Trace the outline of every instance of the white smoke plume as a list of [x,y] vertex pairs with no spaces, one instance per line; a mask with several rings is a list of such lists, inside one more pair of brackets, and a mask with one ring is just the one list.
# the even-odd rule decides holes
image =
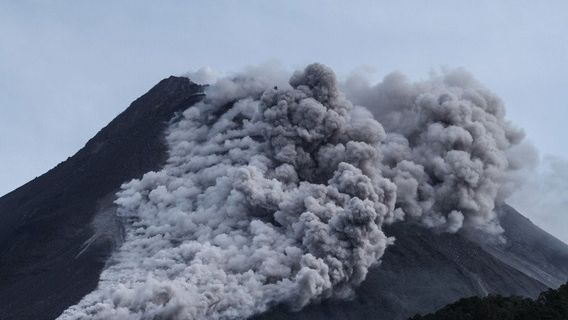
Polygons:
[[195,71],[188,72],[182,75],[183,76],[189,78],[192,82],[203,85],[208,85],[214,83],[219,79],[223,77],[222,73],[215,70],[210,67],[202,67]]
[[374,86],[353,78],[344,86],[354,104],[367,107],[354,106],[340,91],[334,73],[325,66],[314,64],[285,81],[281,73],[256,68],[231,77],[221,78],[208,87],[204,101],[187,109],[180,118],[172,122],[167,137],[169,160],[161,171],[147,173],[140,179],[125,184],[116,201],[119,215],[125,219],[126,239],[103,272],[97,289],[61,315],[61,319],[243,319],[281,304],[297,309],[320,299],[349,297],[392,242],[382,231],[382,224],[405,219],[450,232],[461,230],[498,234],[501,230],[493,212],[494,203],[505,194],[511,173],[518,169],[509,157],[510,149],[521,140],[522,134],[504,119],[504,109],[499,99],[462,72],[444,74],[423,82],[411,83],[398,74],[389,75],[384,82]]

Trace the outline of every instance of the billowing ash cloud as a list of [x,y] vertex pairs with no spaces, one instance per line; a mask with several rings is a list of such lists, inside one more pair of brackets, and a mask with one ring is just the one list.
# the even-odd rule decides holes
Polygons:
[[493,211],[496,200],[502,200],[509,192],[510,182],[516,170],[520,170],[525,164],[510,151],[523,139],[523,132],[513,127],[505,118],[505,109],[500,99],[473,79],[471,75],[462,70],[455,70],[425,81],[413,83],[399,73],[390,74],[379,84],[372,86],[362,78],[355,76],[349,79],[345,85],[349,97],[356,103],[367,107],[384,127],[387,135],[381,146],[384,156],[382,163],[384,174],[397,185],[397,206],[396,213],[397,217],[420,221],[427,226],[455,233],[465,225],[469,232],[481,231],[498,235],[502,230]]
[[99,288],[63,314],[60,319],[224,319],[245,318],[278,303],[300,308],[313,301],[329,297],[345,297],[365,278],[368,268],[382,256],[389,240],[381,230],[382,221],[392,214],[395,197],[395,186],[381,176],[376,163],[380,161],[379,144],[384,135],[382,126],[362,112],[351,114],[352,106],[339,94],[334,73],[322,65],[314,64],[292,77],[287,88],[276,88],[266,79],[244,75],[221,80],[211,87],[205,101],[185,111],[182,119],[173,126],[167,138],[170,149],[169,163],[162,171],[146,173],[143,178],[124,185],[117,201],[121,215],[129,220],[125,242],[114,258],[114,263],[103,272]]
[[354,104],[368,107],[354,107],[339,90],[334,73],[325,66],[314,64],[283,82],[282,73],[256,69],[228,78],[222,78],[209,87],[204,101],[188,109],[171,126],[167,135],[169,161],[160,172],[150,172],[124,185],[116,201],[119,214],[126,222],[126,239],[101,277],[99,287],[80,302],[63,313],[60,319],[224,319],[246,318],[281,303],[297,310],[312,302],[331,297],[342,298],[351,296],[354,288],[364,280],[370,266],[377,263],[392,240],[383,233],[381,225],[405,219],[445,231],[456,232],[461,229],[498,235],[500,228],[493,213],[494,202],[505,194],[512,174],[521,165],[510,160],[510,151],[523,135],[504,120],[504,110],[500,100],[462,72],[449,73],[421,83],[411,83],[396,73],[374,86],[352,79],[345,86]]

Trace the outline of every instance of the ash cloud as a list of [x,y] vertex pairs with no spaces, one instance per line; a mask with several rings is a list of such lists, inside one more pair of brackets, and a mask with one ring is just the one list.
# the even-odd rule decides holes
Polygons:
[[293,75],[285,88],[274,88],[271,78],[247,74],[220,80],[210,88],[205,101],[185,111],[181,120],[172,126],[167,138],[170,149],[169,162],[162,171],[146,173],[143,178],[125,184],[116,201],[122,216],[128,221],[125,243],[113,258],[113,264],[102,273],[99,288],[63,314],[59,319],[226,319],[245,318],[277,304],[285,304],[296,309],[323,298],[350,296],[354,287],[364,280],[369,267],[378,261],[390,241],[381,230],[382,222],[392,214],[395,197],[395,185],[382,177],[375,163],[380,160],[378,144],[383,137],[383,130],[377,121],[359,118],[361,113],[351,114],[352,106],[338,91],[334,73],[326,67],[315,64]]
[[386,130],[386,137],[380,146],[385,156],[381,164],[385,176],[393,181],[397,186],[396,216],[401,219],[416,220],[429,227],[451,232],[463,230],[473,234],[480,232],[497,235],[502,231],[494,211],[495,201],[501,201],[510,194],[511,182],[516,172],[525,168],[525,163],[514,157],[512,151],[523,139],[524,133],[510,124],[505,118],[505,109],[502,102],[497,96],[477,82],[472,76],[463,70],[456,70],[433,76],[426,81],[412,82],[400,73],[391,73],[380,84],[372,85],[363,78],[355,75],[346,81],[345,86],[349,98],[355,103],[367,107]]
[[505,120],[504,107],[498,98],[463,71],[451,72],[414,84],[399,74],[392,74],[376,85],[352,77],[344,84],[346,96],[339,90],[334,71],[320,64],[313,64],[290,76],[271,67],[250,68],[245,72],[216,80],[207,90],[205,100],[187,109],[170,127],[166,137],[170,156],[165,167],[123,185],[116,202],[119,214],[125,223],[125,241],[102,274],[98,288],[62,314],[59,319],[225,319],[246,318],[277,305],[286,305],[293,309],[327,298],[348,298],[393,241],[382,230],[383,223],[414,222],[442,231],[498,235],[501,230],[493,210],[494,204],[509,193],[510,182],[524,165],[511,157],[523,134]]

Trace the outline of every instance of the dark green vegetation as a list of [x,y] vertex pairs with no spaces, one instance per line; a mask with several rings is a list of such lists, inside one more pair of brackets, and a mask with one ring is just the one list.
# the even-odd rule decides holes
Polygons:
[[462,299],[441,309],[435,313],[423,316],[417,315],[409,320],[568,320],[568,283],[555,290],[550,289],[540,294],[538,298],[534,300],[515,296],[511,297],[504,297],[496,295],[490,295],[484,298],[474,297]]

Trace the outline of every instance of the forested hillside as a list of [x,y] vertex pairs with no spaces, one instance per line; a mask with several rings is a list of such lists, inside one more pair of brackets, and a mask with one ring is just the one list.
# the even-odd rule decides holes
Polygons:
[[491,295],[484,298],[474,297],[462,299],[441,309],[435,313],[423,316],[417,315],[409,320],[542,320],[568,320],[568,283],[555,290],[549,290],[544,292],[535,300],[519,297],[506,297],[495,295]]

